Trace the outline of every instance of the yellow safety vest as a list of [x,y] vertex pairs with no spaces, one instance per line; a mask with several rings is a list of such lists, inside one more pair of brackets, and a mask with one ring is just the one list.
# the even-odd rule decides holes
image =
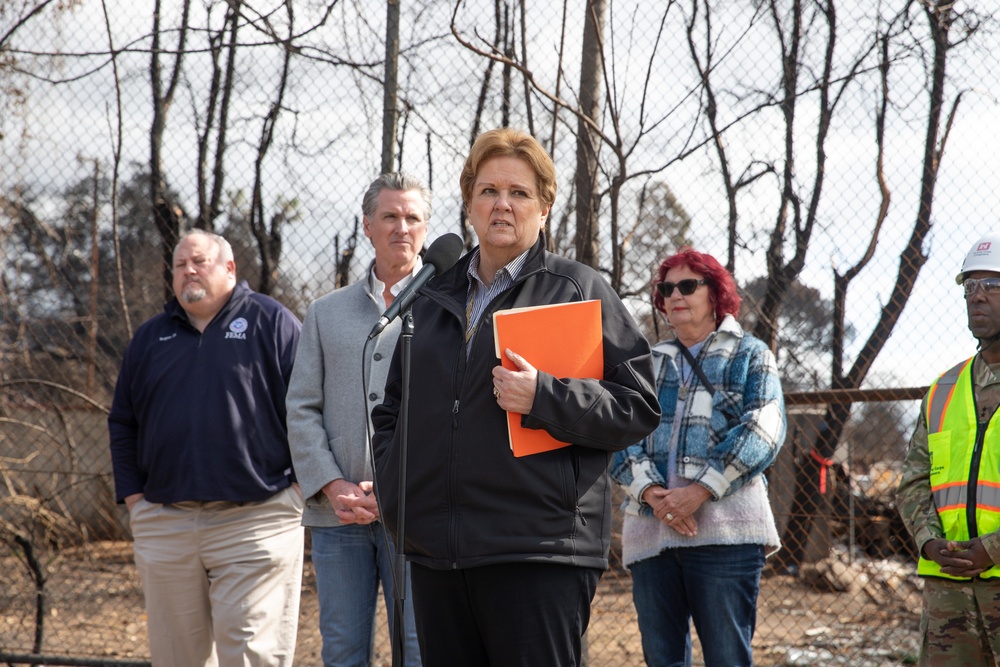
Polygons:
[[[983,428],[977,423],[972,374],[972,359],[968,359],[946,372],[930,387],[926,409],[926,418],[930,459],[930,481],[933,498],[947,539],[961,541],[997,531],[1000,527],[1000,409]],[[918,574],[961,580],[969,579],[942,574],[940,565],[921,556],[918,565]],[[995,565],[978,576],[984,578],[1000,577],[1000,566]]]

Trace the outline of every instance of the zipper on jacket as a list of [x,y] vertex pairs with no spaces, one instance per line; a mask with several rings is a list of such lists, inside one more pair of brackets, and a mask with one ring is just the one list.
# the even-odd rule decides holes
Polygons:
[[970,539],[978,537],[977,512],[978,501],[977,496],[978,479],[985,433],[988,422],[984,423],[977,420],[976,438],[970,466],[970,471],[968,483],[966,508],[967,524]]
[[[458,540],[457,509],[457,491],[451,483],[446,483],[446,488],[448,512],[448,555],[451,561],[450,568],[453,570],[457,569]],[[454,451],[457,445],[455,437],[458,427],[458,420],[460,405],[460,399],[455,397],[452,410],[452,427],[449,447],[451,451],[449,455],[448,469],[445,480],[451,480],[454,476]]]
[[[546,270],[545,266],[520,274],[509,288],[497,295],[487,306],[480,319],[480,325],[469,346],[460,351],[465,360],[459,364],[464,382],[469,382],[468,369],[468,349],[476,346],[476,335],[484,322],[490,320],[501,302],[514,288],[531,276]],[[457,504],[455,490],[448,484],[449,526],[449,534],[450,570],[458,569],[458,529],[455,508]],[[468,326],[463,308],[454,307],[456,303],[451,292],[442,290],[433,289],[423,292],[424,296],[436,303],[444,310],[453,314],[465,331]],[[459,425],[458,420],[461,399],[455,398],[452,409],[452,426],[451,447],[456,447],[455,436]],[[457,377],[453,379],[456,396],[461,395],[462,389]],[[583,517],[582,511],[577,507],[578,514]]]
[[[449,568],[453,570],[458,568],[457,557],[458,528],[454,509],[457,505],[456,492],[452,484],[448,482],[453,476],[453,471],[449,469],[445,475],[445,485],[449,518],[447,556],[449,563]],[[446,313],[450,313],[458,322],[463,332],[465,323],[464,308],[460,307],[450,293],[433,288],[421,293],[438,306]],[[455,434],[458,428],[458,419],[460,407],[460,399],[455,397],[452,408],[452,431],[449,445],[453,449],[457,446],[455,442]],[[460,396],[460,391],[457,374],[464,374],[464,366],[468,362],[460,360],[456,376],[452,378],[452,390],[455,396]],[[466,356],[464,347],[459,354]]]
[[[977,418],[976,437],[970,464],[969,478],[967,484],[966,514],[968,534],[970,539],[978,537],[978,522],[977,518],[978,498],[977,493],[982,454],[985,439],[986,431],[996,411],[992,414]],[[979,414],[975,390],[974,372],[970,372],[969,379],[972,391],[973,414]]]

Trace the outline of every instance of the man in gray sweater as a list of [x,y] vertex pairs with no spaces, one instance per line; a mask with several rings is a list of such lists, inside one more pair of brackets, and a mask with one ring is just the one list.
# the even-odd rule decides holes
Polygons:
[[[307,310],[286,400],[289,441],[296,475],[306,502],[302,523],[310,528],[319,603],[324,667],[353,667],[370,664],[378,586],[381,581],[390,627],[394,627],[392,555],[396,552],[390,536],[384,536],[372,487],[372,471],[367,424],[372,407],[382,401],[386,376],[401,327],[397,318],[366,348],[367,335],[382,313],[423,265],[419,254],[425,240],[431,209],[431,193],[421,181],[403,173],[386,173],[372,183],[362,199],[364,232],[374,247],[375,257],[363,280],[337,290],[313,302]],[[406,666],[420,665],[410,595],[407,591],[403,633]]]

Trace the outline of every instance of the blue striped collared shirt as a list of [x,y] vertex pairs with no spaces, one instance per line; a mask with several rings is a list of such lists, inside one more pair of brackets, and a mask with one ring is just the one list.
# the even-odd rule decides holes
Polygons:
[[497,271],[488,287],[481,279],[478,272],[480,262],[480,249],[476,248],[467,271],[469,282],[467,297],[467,330],[466,334],[467,352],[471,349],[471,343],[477,330],[481,318],[487,307],[496,296],[510,287],[519,274],[525,263],[530,248],[518,256],[498,271]]

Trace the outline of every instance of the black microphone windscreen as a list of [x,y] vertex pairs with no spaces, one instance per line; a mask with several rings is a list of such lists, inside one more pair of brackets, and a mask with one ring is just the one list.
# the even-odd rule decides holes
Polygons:
[[461,256],[464,244],[461,238],[457,234],[449,233],[436,239],[428,248],[423,260],[425,264],[433,265],[438,276],[453,266]]

